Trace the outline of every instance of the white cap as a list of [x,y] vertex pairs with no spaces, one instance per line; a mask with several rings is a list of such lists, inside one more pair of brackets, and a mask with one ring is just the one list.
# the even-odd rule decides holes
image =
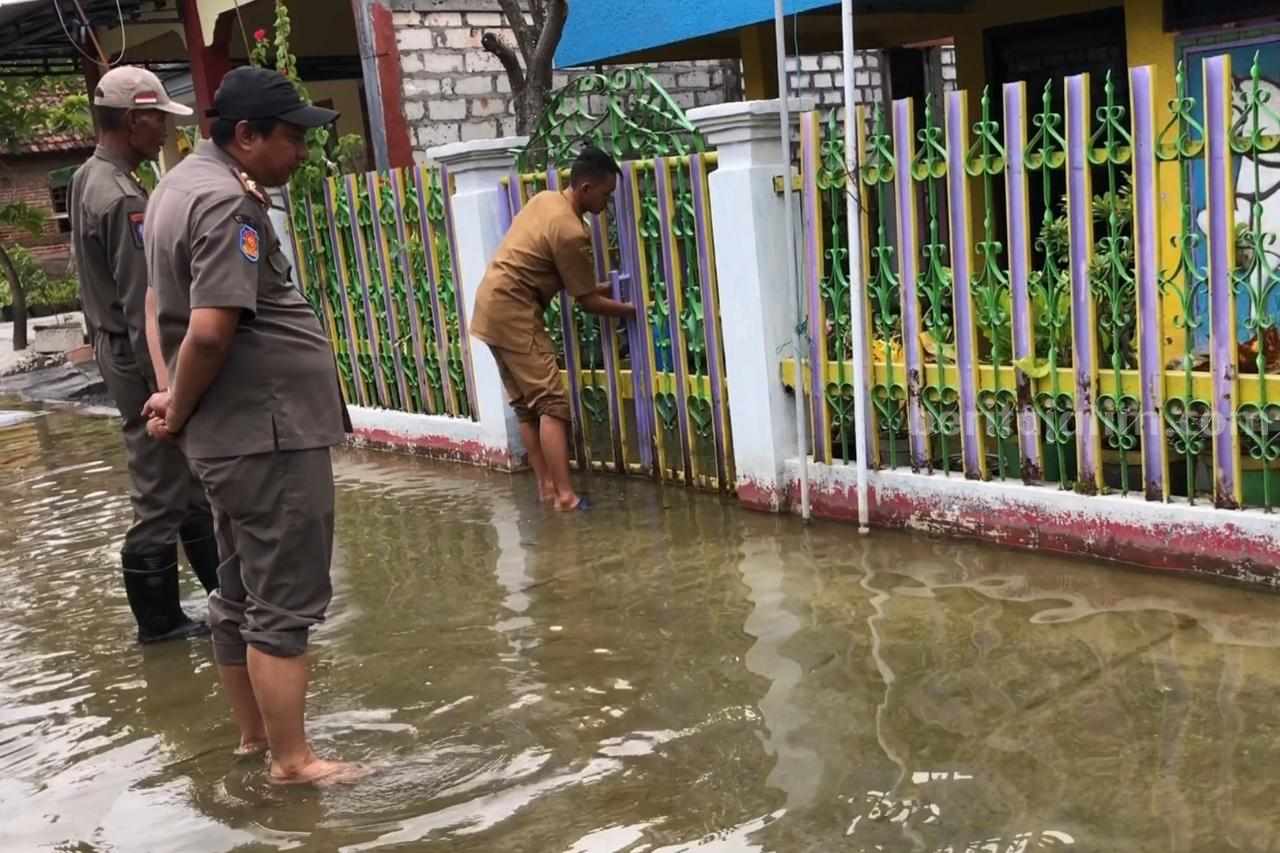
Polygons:
[[102,76],[94,92],[94,105],[122,109],[153,109],[181,116],[193,115],[193,109],[171,100],[158,76],[146,69],[132,66],[121,66],[112,69]]

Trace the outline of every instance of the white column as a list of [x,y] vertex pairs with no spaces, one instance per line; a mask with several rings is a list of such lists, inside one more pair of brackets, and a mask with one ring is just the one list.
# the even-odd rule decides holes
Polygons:
[[[456,187],[451,199],[455,236],[454,272],[460,299],[468,318],[473,317],[476,295],[488,265],[506,232],[503,214],[505,203],[500,190],[500,180],[509,174],[514,164],[514,152],[526,143],[527,137],[507,137],[451,144],[427,150],[428,159],[447,167]],[[490,452],[505,450],[513,465],[524,464],[524,449],[519,437],[518,424],[507,402],[496,363],[485,343],[469,338],[477,415],[483,443]]]
[[[773,179],[784,174],[779,118],[779,100],[724,104],[696,109],[688,113],[710,146],[718,150],[718,166],[709,178],[721,320],[739,503],[751,508],[776,511],[785,507],[785,462],[797,449],[794,403],[780,381],[780,359],[791,354],[796,295],[787,289],[787,252],[783,199],[774,189]],[[812,106],[793,100],[789,106],[796,115]]]

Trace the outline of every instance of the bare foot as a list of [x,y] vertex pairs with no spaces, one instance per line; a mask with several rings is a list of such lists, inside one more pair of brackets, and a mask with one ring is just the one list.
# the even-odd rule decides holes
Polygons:
[[557,498],[554,505],[556,510],[562,512],[570,512],[580,509],[584,503],[585,500],[575,495],[568,500]]
[[266,752],[268,748],[268,742],[264,739],[242,739],[241,743],[234,751],[234,755],[240,757],[260,755]]
[[370,775],[373,770],[362,765],[343,762],[331,761],[317,758],[288,774],[273,760],[270,767],[269,778],[272,784],[283,785],[314,784],[320,786],[339,784],[352,784]]
[[555,500],[556,491],[553,483],[540,483],[538,489],[538,499],[540,503],[544,503]]

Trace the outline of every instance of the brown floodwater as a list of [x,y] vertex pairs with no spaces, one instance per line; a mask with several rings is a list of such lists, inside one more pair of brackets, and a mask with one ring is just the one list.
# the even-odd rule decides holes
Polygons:
[[[260,761],[233,758],[236,733],[220,697],[207,640],[138,648],[116,567],[130,513],[121,445],[113,420],[51,410],[0,428],[0,851],[529,851],[535,853],[870,851],[1280,851],[1280,598],[1264,593],[956,542],[880,532],[861,539],[851,527],[747,513],[726,500],[602,475],[589,482],[596,510],[566,517],[539,508],[531,480],[376,452],[340,451],[335,596],[328,623],[314,633],[310,727],[320,751],[371,764],[378,772],[360,785],[313,790],[271,787]],[[183,577],[188,610],[205,610],[191,577]]]

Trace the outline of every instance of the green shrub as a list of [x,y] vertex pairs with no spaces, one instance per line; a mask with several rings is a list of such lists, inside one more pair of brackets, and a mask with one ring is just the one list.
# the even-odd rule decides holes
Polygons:
[[[17,270],[27,300],[28,312],[33,316],[58,312],[77,310],[79,305],[78,284],[74,277],[50,277],[31,253],[23,247],[8,247],[7,251]],[[13,302],[6,282],[0,290],[0,309],[9,309]]]

